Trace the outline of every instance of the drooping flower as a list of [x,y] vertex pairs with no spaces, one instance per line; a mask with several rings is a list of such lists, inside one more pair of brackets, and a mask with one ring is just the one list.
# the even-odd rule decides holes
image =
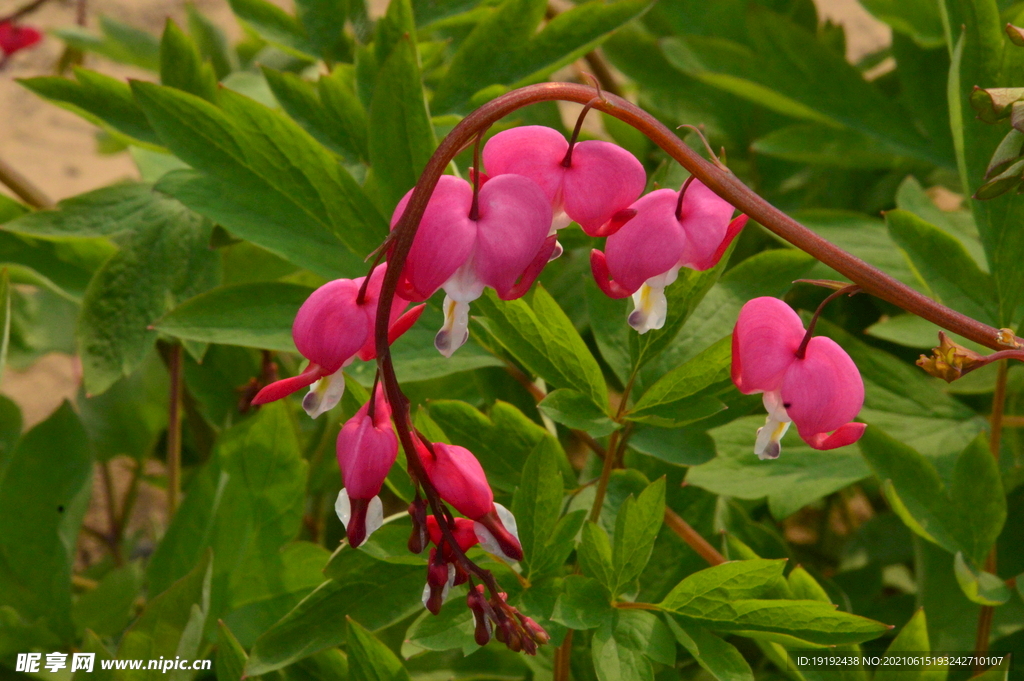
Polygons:
[[646,184],[646,174],[641,163],[628,151],[612,143],[594,140],[575,143],[569,155],[569,144],[557,130],[543,126],[522,126],[498,133],[487,142],[483,151],[483,162],[490,178],[509,174],[521,175],[530,178],[542,188],[553,209],[551,234],[575,220],[590,236],[607,236],[620,227],[632,215],[628,208],[641,194]]
[[523,557],[522,547],[519,543],[515,518],[505,507],[494,503],[494,497],[482,467],[474,455],[462,446],[433,443],[429,449],[419,442],[417,450],[429,480],[443,500],[449,503],[460,513],[475,522],[474,531],[482,547],[488,551],[512,561],[520,561]]
[[[339,402],[344,391],[343,367],[347,366],[357,357],[366,362],[376,357],[375,341],[373,332],[378,299],[387,265],[381,264],[373,270],[362,304],[358,300],[358,294],[365,278],[333,280],[315,290],[300,308],[293,323],[292,334],[297,349],[310,363],[299,375],[277,381],[263,388],[252,400],[253,406],[280,399],[309,385],[310,390],[303,400],[303,408],[313,419],[331,409]],[[425,306],[417,306],[403,313],[409,301],[396,295],[391,311],[389,341],[393,342],[413,325]]]
[[5,56],[9,56],[21,50],[33,46],[43,38],[41,32],[30,26],[16,24],[11,21],[0,22],[0,51]]
[[369,414],[371,402],[367,402],[342,428],[337,439],[337,457],[343,480],[344,488],[340,491],[336,504],[336,510],[345,527],[349,542],[354,548],[360,545],[383,524],[383,511],[379,493],[391,467],[397,458],[398,439],[391,425],[391,410],[384,396],[383,386],[378,385],[372,400],[373,414]]
[[[473,187],[462,179],[445,175],[439,179],[421,221],[403,270],[398,292],[410,300],[425,300],[441,287],[447,293],[443,305],[445,322],[435,339],[435,347],[447,357],[468,340],[469,303],[478,298],[486,287],[491,287],[505,300],[518,298],[526,292],[547,261],[555,242],[547,237],[551,216],[551,209],[541,189],[529,179],[514,174],[492,179],[482,186],[475,207]],[[399,221],[411,196],[411,191],[399,202],[392,219],[392,230]]]
[[664,325],[667,313],[667,300],[663,290],[676,280],[680,268],[685,267],[700,271],[714,267],[748,220],[744,214],[732,219],[735,208],[696,179],[691,177],[679,192],[669,189],[662,189],[649,193],[632,205],[637,214],[607,240],[605,253],[594,249],[591,255],[591,267],[597,283],[606,294],[615,299],[633,295],[634,310],[629,317],[629,324],[641,334]]
[[[431,515],[426,517],[426,526],[429,538],[437,547],[432,548],[429,555],[427,583],[422,594],[422,601],[425,607],[433,613],[437,614],[451,587],[464,583],[468,580],[469,575],[458,561],[453,550],[445,539],[435,516]],[[453,537],[463,553],[479,542],[475,532],[475,522],[467,518],[455,518],[455,525],[453,529]]]
[[866,428],[865,424],[852,422],[862,407],[864,399],[864,386],[857,367],[847,353],[831,339],[820,336],[812,337],[804,344],[806,333],[799,317],[785,302],[769,296],[749,300],[741,310],[732,337],[732,381],[743,394],[763,393],[763,401],[768,414],[766,425],[758,430],[754,452],[762,459],[777,459],[781,450],[780,442],[791,422],[795,423],[800,437],[814,449],[827,450],[851,444],[860,438]]

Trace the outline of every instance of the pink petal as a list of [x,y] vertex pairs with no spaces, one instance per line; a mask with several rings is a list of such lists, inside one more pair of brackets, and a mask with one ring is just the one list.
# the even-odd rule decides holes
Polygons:
[[498,133],[488,140],[483,149],[483,162],[489,178],[506,174],[521,175],[534,181],[542,190],[552,207],[559,202],[565,170],[561,165],[569,144],[559,131],[543,126],[522,126]]
[[480,280],[502,294],[510,290],[544,244],[550,228],[552,213],[551,207],[542,190],[533,181],[518,175],[505,174],[494,177],[480,190],[479,203],[478,237],[474,257],[474,267]]
[[[358,353],[359,358],[364,361],[368,361],[376,357],[374,330],[376,322],[377,305],[379,300],[381,288],[387,267],[385,262],[373,268],[361,308],[366,315],[369,331],[366,340]],[[397,325],[400,318],[404,318],[403,313],[409,301],[396,292],[389,316],[389,326],[392,332],[388,335],[391,344],[406,331],[418,318],[419,312],[404,320],[399,331]],[[361,287],[364,278],[353,280]]]
[[563,186],[563,199],[566,213],[590,235],[595,235],[617,212],[630,206],[642,193],[646,184],[646,174],[642,165],[631,153],[612,143],[594,140],[577,143],[573,150],[571,167],[566,171]]
[[369,403],[365,404],[342,428],[337,439],[337,456],[344,483],[350,499],[370,499],[378,494],[390,469],[397,457],[398,441],[390,422],[391,411],[383,395],[383,390],[378,386],[375,396],[375,412],[372,420],[368,414]]
[[635,292],[648,279],[666,272],[675,266],[685,245],[685,234],[674,217],[677,192],[670,189],[661,189],[648,194],[631,206],[637,211],[636,215],[620,229],[607,239],[605,252],[608,268],[614,280],[630,293]]
[[852,444],[859,440],[866,428],[868,424],[852,422],[842,426],[830,435],[826,433],[820,433],[804,440],[813,448],[820,450],[828,450],[837,448]]
[[[456,517],[453,534],[457,543],[464,552],[478,543],[474,528],[475,521],[465,518],[460,518]],[[426,528],[430,539],[436,546],[440,546],[443,536],[437,520],[433,514],[426,517]]]
[[324,375],[332,374],[357,353],[366,341],[370,331],[366,315],[356,303],[359,286],[354,280],[338,279],[327,283],[313,292],[300,308],[293,324],[292,332],[296,347],[302,355],[321,367]]
[[17,25],[10,21],[0,23],[0,51],[7,55],[10,55],[20,50],[31,46],[39,42],[42,38],[42,34],[34,27],[21,25]]
[[783,301],[770,297],[760,297],[748,301],[741,310],[733,333],[732,344],[732,380],[739,390],[745,394],[778,390],[789,367],[795,360],[795,353],[802,341],[805,332],[799,316]]
[[699,270],[707,269],[713,265],[712,261],[720,246],[726,238],[732,216],[735,210],[733,206],[713,192],[697,179],[693,179],[686,186],[680,213],[680,222],[687,236],[687,243],[681,258],[682,264]]
[[256,406],[278,400],[310,385],[324,376],[330,374],[325,374],[318,365],[311,363],[303,372],[295,376],[273,382],[264,387],[254,396],[249,404]]
[[793,361],[786,372],[782,382],[781,393],[784,408],[797,427],[801,437],[809,443],[821,434],[835,430],[853,420],[861,409],[864,398],[864,386],[857,367],[847,353],[834,341],[826,337],[818,336],[812,338],[808,344],[804,358]]
[[611,298],[616,299],[628,297],[632,294],[618,282],[612,279],[609,271],[605,254],[597,249],[592,249],[590,258],[591,270],[594,278],[597,284],[604,294]]
[[479,462],[473,454],[463,447],[441,443],[432,443],[434,457],[425,449],[419,453],[428,477],[440,496],[462,514],[474,520],[483,517],[493,509],[493,495],[485,474]]
[[[413,288],[421,294],[423,299],[433,294],[470,256],[476,239],[476,224],[468,218],[474,192],[467,181],[449,175],[442,175],[433,191],[405,264],[404,274]],[[402,215],[411,195],[412,189],[397,205],[390,224],[393,230]]]

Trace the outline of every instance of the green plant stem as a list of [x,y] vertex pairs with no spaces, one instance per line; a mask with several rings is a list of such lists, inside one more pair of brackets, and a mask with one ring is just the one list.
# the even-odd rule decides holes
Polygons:
[[117,508],[115,490],[108,460],[100,463],[100,471],[106,497],[106,508],[108,519],[110,540],[108,542],[115,565],[119,566],[123,564],[119,541],[121,524]]
[[0,183],[5,185],[17,196],[30,206],[41,209],[51,208],[54,204],[47,196],[24,176],[0,157]]
[[619,602],[614,603],[614,607],[620,609],[632,609],[652,611],[660,611],[660,609],[657,605],[648,603],[619,601]]
[[167,486],[168,514],[172,518],[179,504],[180,490],[181,458],[181,411],[182,389],[182,347],[179,342],[169,347],[167,365],[170,378],[170,385],[168,407],[167,454],[166,460],[167,470]]
[[597,522],[601,512],[611,472],[614,467],[615,457],[620,433],[617,429],[611,436],[609,440],[609,444],[603,462],[601,474],[597,484],[595,498],[589,516],[590,522]]
[[[991,454],[998,464],[1000,454],[1001,438],[1004,414],[1008,371],[1008,360],[1003,360],[999,362],[990,423],[991,430],[989,440]],[[980,607],[976,636],[975,655],[983,655],[988,651],[992,622],[994,614],[994,606],[985,606]],[[997,575],[997,548],[994,544],[985,563],[985,571]],[[975,676],[983,671],[984,667],[976,664],[974,670]]]

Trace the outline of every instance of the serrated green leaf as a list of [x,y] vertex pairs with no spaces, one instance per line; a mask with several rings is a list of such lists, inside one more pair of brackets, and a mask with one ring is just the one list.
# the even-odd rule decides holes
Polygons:
[[186,301],[162,317],[153,325],[160,331],[178,338],[213,343],[296,352],[290,329],[297,311],[314,290],[308,287],[281,282],[261,282],[219,287]]
[[0,470],[0,523],[5,529],[0,535],[0,607],[6,606],[63,641],[70,642],[74,635],[70,583],[75,557],[75,542],[91,492],[92,460],[85,434],[70,404],[65,402],[53,415],[24,435],[12,451],[8,453]]
[[185,7],[187,15],[188,27],[190,35],[198,47],[203,58],[210,61],[218,80],[225,78],[230,73],[237,68],[237,57],[230,48],[225,34],[214,22],[197,10],[193,4],[187,3]]
[[663,610],[678,611],[686,608],[692,603],[710,600],[726,602],[733,600],[757,598],[765,595],[770,587],[781,577],[786,561],[778,560],[755,559],[729,562],[699,571],[680,582],[665,598],[659,605]]
[[537,566],[546,566],[545,553],[560,515],[563,497],[563,487],[559,464],[560,453],[556,445],[547,437],[539,441],[525,461],[519,483],[514,496],[511,509],[517,521],[518,534],[525,556],[524,561],[527,568],[524,572],[529,577],[535,574]]
[[[703,412],[698,406],[702,401],[709,402],[710,394],[728,386],[730,382],[731,352],[731,338],[727,337],[715,343],[694,358],[664,375],[646,390],[626,416],[631,420],[643,420],[647,417],[654,417],[674,423],[682,423]],[[713,413],[719,409],[718,404],[710,403],[707,410]]]
[[208,215],[229,230],[289,260],[328,277],[336,277],[353,260],[344,247],[361,257],[386,236],[386,223],[349,174],[340,168],[335,158],[292,121],[242,96],[223,89],[220,94],[222,109],[175,89],[134,81],[133,92],[155,128],[173,152],[199,171],[174,171],[161,180],[160,189],[180,198],[183,202]]
[[981,271],[958,240],[913,214],[902,210],[886,212],[886,221],[891,237],[904,251],[915,269],[929,286],[939,300],[959,311],[985,322],[995,324],[998,318],[998,304],[995,299],[993,282],[987,273]]
[[267,0],[229,0],[233,13],[241,20],[250,26],[264,39],[290,54],[302,59],[315,60],[320,55],[310,42],[305,30],[297,18]]
[[749,665],[738,650],[732,645],[703,628],[697,627],[684,628],[677,623],[674,618],[669,617],[668,624],[677,640],[697,661],[700,666],[719,681],[753,681],[753,674]]
[[572,388],[586,395],[602,410],[608,410],[607,388],[600,367],[567,316],[544,288],[537,284],[530,305],[522,299],[501,302],[489,289],[475,304],[487,316],[487,328],[505,348],[529,369],[555,386]]
[[646,566],[654,546],[658,533],[661,529],[665,506],[665,478],[662,477],[652,483],[636,497],[628,497],[620,508],[617,515],[612,558],[616,584],[612,590],[613,595],[618,595],[622,588],[637,578]]
[[160,55],[161,60],[160,73],[161,83],[195,95],[216,104],[217,94],[217,80],[211,64],[205,62],[196,44],[169,18],[166,23],[161,42]]
[[569,428],[583,430],[595,437],[601,437],[609,434],[621,426],[611,420],[605,412],[597,407],[589,397],[577,391],[565,387],[551,392],[538,404],[538,409],[554,421],[562,424]]
[[675,661],[675,647],[672,635],[664,623],[653,613],[636,610],[617,610],[608,617],[596,631],[592,640],[592,658],[599,681],[653,681],[654,676],[651,661],[672,665]]
[[568,575],[564,581],[564,591],[558,596],[551,619],[572,629],[581,630],[596,628],[613,612],[607,591],[597,580],[579,575]]
[[535,82],[593,49],[608,34],[645,11],[650,4],[641,1],[626,0],[613,3],[589,2],[559,14],[539,33],[535,31],[544,15],[546,4],[535,0],[505,0],[477,25],[467,38],[462,42],[434,96],[431,107],[438,113],[463,110],[476,92],[495,84],[514,86]]
[[587,522],[582,527],[582,542],[578,550],[577,555],[581,570],[585,575],[593,577],[611,593],[616,589],[616,578],[615,569],[612,562],[612,547],[607,534],[597,523]]
[[159,41],[155,36],[106,16],[100,16],[99,20],[102,37],[77,26],[53,30],[55,34],[71,47],[87,52],[92,52],[117,62],[137,66],[150,71],[157,72],[160,66]]

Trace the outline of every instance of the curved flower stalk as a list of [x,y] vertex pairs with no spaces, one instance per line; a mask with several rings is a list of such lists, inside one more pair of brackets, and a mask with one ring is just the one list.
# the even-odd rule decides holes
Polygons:
[[379,495],[382,485],[397,457],[398,449],[398,440],[391,426],[391,410],[385,399],[383,389],[378,384],[372,398],[342,427],[337,439],[337,457],[344,485],[337,498],[336,511],[345,527],[348,540],[353,547],[357,547],[383,524],[383,508]]
[[851,422],[863,406],[864,388],[859,372],[849,355],[834,341],[825,337],[810,337],[797,314],[783,301],[770,297],[760,297],[747,302],[742,308],[732,336],[732,381],[743,394],[763,393],[763,401],[768,414],[766,425],[758,430],[754,452],[762,459],[777,459],[781,450],[781,438],[794,422],[800,436],[810,447],[821,450],[833,449],[857,442],[867,425]]
[[[258,405],[277,400],[308,386],[310,390],[303,400],[303,408],[313,419],[333,408],[341,400],[345,385],[342,370],[357,358],[366,361],[376,358],[375,340],[372,331],[382,284],[387,266],[383,263],[372,270],[363,298],[359,301],[359,293],[365,278],[333,280],[315,290],[299,309],[292,327],[292,333],[296,348],[310,362],[300,374],[268,384],[252,399],[251,404]],[[389,313],[389,343],[398,338],[413,325],[423,311],[422,304],[402,314],[409,301],[397,298]]]
[[[425,300],[441,287],[447,293],[443,305],[445,322],[435,339],[435,347],[448,358],[468,340],[469,304],[481,295],[485,287],[492,287],[503,300],[518,298],[526,292],[547,261],[554,247],[554,239],[548,237],[552,211],[543,192],[533,181],[519,175],[506,175],[489,180],[476,192],[467,181],[451,176],[442,176],[434,190],[402,272],[401,295],[411,300]],[[412,195],[411,191],[399,202],[392,219],[392,230],[399,223]]]
[[635,216],[607,240],[605,253],[595,249],[591,255],[592,272],[600,288],[610,297],[620,298],[632,295],[635,308],[628,319],[630,325],[640,333],[662,328],[666,320],[667,304],[664,289],[676,280],[680,268],[685,267],[700,271],[714,267],[747,222],[747,216],[741,215],[733,219],[734,207],[714,193],[695,177],[691,177],[678,192],[668,189],[662,189],[649,193],[631,206]]
[[607,236],[619,228],[629,216],[619,214],[639,197],[646,184],[646,174],[642,165],[631,153],[612,143],[594,140],[581,142],[569,142],[556,130],[543,126],[522,126],[498,133],[489,140],[483,150],[484,165],[489,177],[513,174],[528,177],[540,186],[552,206],[551,235],[574,220],[590,236]]

